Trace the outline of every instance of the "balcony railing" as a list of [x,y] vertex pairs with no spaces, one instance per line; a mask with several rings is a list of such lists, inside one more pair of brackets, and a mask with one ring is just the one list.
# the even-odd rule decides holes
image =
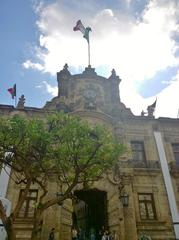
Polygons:
[[120,161],[120,167],[138,168],[154,169],[158,169],[162,168],[160,166],[160,162],[158,161],[136,161],[135,159],[135,161],[131,159],[123,161]]
[[179,173],[179,164],[175,162],[171,161],[173,162],[169,162],[168,164],[170,172],[174,174],[177,173]]

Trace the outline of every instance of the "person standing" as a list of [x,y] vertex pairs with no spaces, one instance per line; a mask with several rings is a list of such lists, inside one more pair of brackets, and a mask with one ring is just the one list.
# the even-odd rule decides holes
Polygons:
[[55,240],[55,234],[54,236],[55,228],[52,228],[49,235],[48,240]]
[[96,240],[95,231],[92,227],[90,235],[90,240]]
[[85,238],[83,230],[80,228],[79,227],[78,236],[78,240],[84,240]]
[[76,229],[77,228],[73,228],[72,231],[72,240],[77,240],[78,236],[78,233]]
[[112,239],[115,240],[119,240],[119,237],[115,230],[114,230],[112,234]]
[[98,236],[99,234],[99,240],[101,240],[103,236],[105,231],[105,227],[103,225],[102,227],[99,231]]
[[102,239],[100,240],[107,240],[107,235],[106,231],[105,231],[102,236]]
[[112,240],[110,238],[110,234],[109,230],[107,230],[105,231],[106,235],[106,240]]

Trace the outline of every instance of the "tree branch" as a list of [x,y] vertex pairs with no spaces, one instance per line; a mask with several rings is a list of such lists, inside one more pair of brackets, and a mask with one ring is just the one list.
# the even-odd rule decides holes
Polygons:
[[28,178],[27,183],[24,193],[23,191],[22,194],[20,197],[19,201],[17,203],[15,208],[13,212],[13,218],[14,220],[17,216],[19,212],[19,211],[21,208],[24,202],[26,197],[29,192],[29,191],[31,184],[32,180],[30,178],[29,180]]
[[43,191],[43,193],[40,197],[39,200],[41,203],[43,199],[46,195],[48,191],[46,189],[42,182],[37,179],[35,179],[35,182],[40,186]]

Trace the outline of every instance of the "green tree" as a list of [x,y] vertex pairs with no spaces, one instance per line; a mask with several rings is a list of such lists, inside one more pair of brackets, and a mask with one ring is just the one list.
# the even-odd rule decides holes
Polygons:
[[[7,232],[9,240],[16,239],[13,224],[23,204],[31,186],[37,184],[42,193],[38,200],[35,213],[34,222],[34,228],[32,234],[32,240],[36,239],[39,226],[44,211],[55,204],[62,204],[65,199],[74,198],[73,192],[78,183],[85,187],[91,183],[98,180],[116,164],[120,155],[124,153],[125,147],[118,142],[108,130],[100,126],[93,127],[76,117],[66,114],[60,113],[49,116],[45,119],[27,119],[19,116],[15,116],[9,120],[0,118],[0,162],[5,165],[9,165],[13,170],[13,178],[16,184],[24,184],[24,191],[9,217],[6,216],[1,203],[0,204],[0,216],[3,222]],[[56,183],[58,189],[63,190],[59,197],[55,195],[47,201],[46,196],[50,191],[48,183],[51,181]],[[6,158],[4,157],[6,152],[12,152]]]

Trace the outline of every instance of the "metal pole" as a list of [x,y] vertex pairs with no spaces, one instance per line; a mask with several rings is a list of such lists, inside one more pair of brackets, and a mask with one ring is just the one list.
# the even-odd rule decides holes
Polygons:
[[90,42],[88,40],[88,67],[90,67]]
[[17,97],[15,95],[15,109],[17,105]]
[[177,240],[179,239],[179,217],[178,210],[177,206],[174,192],[171,178],[169,170],[165,152],[164,147],[162,140],[162,137],[160,132],[154,132],[154,135],[158,152],[161,165],[162,172],[167,193],[169,204],[170,209],[172,218],[175,235]]

